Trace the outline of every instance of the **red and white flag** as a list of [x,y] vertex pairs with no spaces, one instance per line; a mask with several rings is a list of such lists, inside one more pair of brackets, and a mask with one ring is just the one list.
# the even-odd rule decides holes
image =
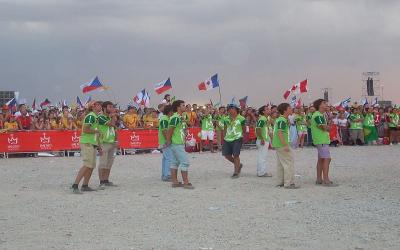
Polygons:
[[290,96],[290,94],[294,93],[295,92],[297,94],[304,93],[308,91],[308,80],[306,79],[302,81],[295,84],[289,89],[286,91],[285,92],[283,96],[285,100]]

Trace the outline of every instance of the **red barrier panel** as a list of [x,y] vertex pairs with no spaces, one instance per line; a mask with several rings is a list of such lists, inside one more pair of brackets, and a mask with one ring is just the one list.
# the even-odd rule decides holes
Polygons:
[[4,152],[8,153],[15,152],[34,152],[53,151],[72,150],[76,150],[80,148],[79,137],[81,132],[77,131],[17,131],[19,132],[8,133],[4,133],[0,134],[0,152]]
[[117,133],[119,143],[119,147],[123,149],[139,149],[154,148],[158,148],[158,130],[119,130]]
[[[17,152],[41,152],[52,151],[75,150],[80,150],[80,145],[79,141],[80,131],[67,131],[21,131],[6,133],[0,133],[0,152],[10,153]],[[158,148],[158,130],[144,130],[139,129],[135,130],[121,130],[117,131],[117,134],[120,148],[125,149],[139,149]],[[197,128],[189,128],[187,137],[186,138],[187,141],[195,139],[197,143],[201,140],[199,136],[201,129],[196,127]],[[249,139],[255,139],[254,129],[250,127],[249,134]]]

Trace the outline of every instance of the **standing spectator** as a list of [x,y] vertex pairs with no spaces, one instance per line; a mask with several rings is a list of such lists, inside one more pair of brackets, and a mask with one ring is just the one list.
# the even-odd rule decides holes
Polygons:
[[344,110],[340,110],[337,119],[333,121],[334,123],[338,125],[339,129],[339,135],[341,139],[341,144],[348,145],[349,141],[349,136],[348,121],[346,117],[345,116]]
[[308,110],[306,117],[307,125],[307,144],[308,146],[312,146],[313,144],[313,142],[311,130],[311,122],[312,116],[315,111],[315,109],[314,107],[310,107]]
[[350,137],[351,145],[355,145],[355,144],[359,145],[363,145],[364,143],[363,123],[363,117],[358,108],[353,108],[352,107],[351,114],[348,119],[349,119],[350,125]]
[[226,116],[226,111],[225,107],[221,107],[218,109],[218,113],[216,117],[215,118],[216,122],[216,126],[217,140],[218,148],[221,149],[222,147],[223,134],[225,122],[228,118],[227,114]]
[[304,142],[307,135],[307,123],[306,116],[303,109],[299,108],[301,109],[297,109],[295,115],[295,119],[296,127],[298,135],[298,146],[301,148],[305,147],[304,146]]
[[385,115],[383,107],[378,109],[374,109],[375,113],[375,125],[377,129],[379,139],[385,137]]
[[169,94],[167,94],[163,97],[165,98],[161,101],[161,104],[168,105],[172,104],[171,103],[171,98]]
[[377,144],[378,135],[377,130],[375,126],[375,117],[372,108],[366,107],[365,110],[365,115],[363,123],[364,129],[364,131],[365,143],[370,144]]
[[199,152],[201,153],[206,142],[207,141],[210,148],[211,153],[214,153],[214,147],[213,143],[214,139],[214,130],[213,119],[211,114],[211,110],[210,108],[206,108],[204,112],[205,112],[203,116],[199,119],[201,119],[201,137],[200,150]]
[[390,145],[394,144],[395,142],[396,144],[400,141],[398,139],[399,123],[399,116],[397,108],[392,108],[394,109],[391,109],[389,114],[388,119],[389,120],[388,125],[390,133]]
[[260,177],[272,177],[272,176],[267,170],[267,159],[268,147],[270,140],[268,125],[268,111],[269,113],[267,106],[266,107],[265,105],[260,108],[258,112],[259,116],[258,121],[256,127],[256,131],[257,139],[256,143],[258,151],[257,154],[257,176]]

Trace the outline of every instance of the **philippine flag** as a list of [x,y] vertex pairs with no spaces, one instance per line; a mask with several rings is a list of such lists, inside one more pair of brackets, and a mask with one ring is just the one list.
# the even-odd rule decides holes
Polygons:
[[102,90],[106,89],[105,88],[105,87],[100,81],[98,77],[97,76],[89,83],[88,83],[81,85],[82,92],[85,94],[92,91],[97,89]]
[[201,91],[206,91],[219,87],[218,76],[218,74],[215,74],[209,79],[203,82],[202,82],[198,85],[198,89]]
[[14,107],[16,107],[17,103],[16,99],[14,98],[12,98],[12,99],[8,101],[5,105],[7,105],[9,108],[10,109]]
[[159,83],[155,85],[155,92],[159,95],[169,90],[170,89],[172,89],[172,85],[169,77],[167,80]]

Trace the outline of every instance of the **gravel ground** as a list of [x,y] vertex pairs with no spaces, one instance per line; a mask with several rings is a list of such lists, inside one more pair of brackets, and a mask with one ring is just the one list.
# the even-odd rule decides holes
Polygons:
[[[117,156],[111,180],[120,186],[101,191],[74,196],[69,188],[81,163],[80,157],[66,158],[0,159],[0,171],[2,179],[0,185],[0,249],[220,249],[400,249],[400,167],[399,158],[400,146],[372,146],[368,147],[342,147],[332,149],[331,177],[341,186],[328,188],[314,185],[316,153],[312,147],[295,151],[296,180],[302,187],[297,190],[287,190],[275,187],[276,179],[272,178],[260,178],[255,176],[256,150],[247,150],[241,153],[244,166],[242,177],[236,180],[229,179],[233,167],[218,154],[191,154],[190,176],[195,190],[174,189],[159,180],[161,155],[145,155]],[[276,157],[274,151],[269,151],[268,161],[271,172],[275,174]],[[98,186],[97,172],[91,182],[91,187]]]

